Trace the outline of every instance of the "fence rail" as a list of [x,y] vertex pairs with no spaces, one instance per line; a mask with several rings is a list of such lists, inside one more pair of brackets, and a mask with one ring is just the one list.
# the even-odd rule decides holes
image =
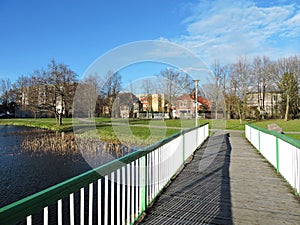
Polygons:
[[137,151],[70,179],[23,199],[4,207],[0,209],[0,224],[15,224],[19,222],[23,222],[27,224],[70,224],[133,224],[152,202],[183,165],[185,161],[209,135],[207,123],[199,127],[183,131],[154,144]]
[[296,191],[300,195],[300,141],[294,139],[274,131],[272,131],[257,127],[251,124],[245,125],[245,131],[246,137],[259,152],[276,168],[277,172],[281,174]]

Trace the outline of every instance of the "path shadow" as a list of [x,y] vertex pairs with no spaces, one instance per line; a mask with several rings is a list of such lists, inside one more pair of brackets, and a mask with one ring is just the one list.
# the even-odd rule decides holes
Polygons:
[[[229,172],[231,148],[229,140],[229,134],[219,134],[217,133],[208,140],[200,149],[195,152],[194,159],[188,164],[178,176],[157,200],[152,208],[147,211],[147,215],[140,224],[224,224],[228,225],[233,224],[232,220],[230,184],[230,176]],[[211,157],[214,159],[203,170],[199,170],[200,161]]]

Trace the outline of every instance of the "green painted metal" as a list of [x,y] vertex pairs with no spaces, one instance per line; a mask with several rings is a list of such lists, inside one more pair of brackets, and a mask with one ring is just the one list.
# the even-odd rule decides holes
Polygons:
[[[135,160],[144,156],[178,137],[196,129],[199,127],[195,127],[177,133],[156,143],[129,154],[92,170],[86,172],[44,190],[32,195],[15,202],[4,207],[0,208],[0,218],[1,224],[9,225],[10,224],[15,224],[28,216],[41,211],[44,208],[55,203],[59,200],[69,196],[69,194],[76,192],[82,188],[88,186],[89,184],[98,180],[130,163]],[[201,127],[206,125],[209,123],[204,123]]]
[[185,150],[184,152],[185,146],[185,137],[183,133],[182,137],[183,141],[182,139],[182,163],[186,162],[185,161]]
[[278,174],[279,172],[279,150],[278,141],[278,137],[276,137],[276,168]]
[[252,124],[247,124],[247,126],[249,126],[260,131],[274,136],[294,146],[300,149],[300,141],[293,138],[287,136],[283,134],[279,133],[275,131],[268,130],[263,128],[258,127]]
[[146,169],[147,161],[146,163],[147,157],[145,156],[141,158],[142,165],[141,165],[144,170],[144,174],[142,182],[143,183],[142,186],[142,211],[143,213],[146,209],[147,205],[147,191],[146,186],[147,182],[146,178],[147,180],[147,167]]

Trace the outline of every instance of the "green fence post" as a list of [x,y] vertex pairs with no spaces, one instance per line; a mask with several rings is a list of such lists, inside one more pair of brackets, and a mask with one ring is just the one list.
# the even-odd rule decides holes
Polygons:
[[182,145],[182,156],[183,160],[182,158],[182,164],[184,164],[185,160],[185,140],[184,133],[182,133],[183,142],[182,140],[183,144]]
[[142,213],[146,210],[147,206],[147,185],[146,187],[147,183],[147,155],[146,155],[141,158],[142,169],[143,167],[144,169],[144,174],[142,182],[143,183],[142,186]]
[[278,137],[276,137],[276,168],[278,174],[279,172],[279,150],[278,141]]

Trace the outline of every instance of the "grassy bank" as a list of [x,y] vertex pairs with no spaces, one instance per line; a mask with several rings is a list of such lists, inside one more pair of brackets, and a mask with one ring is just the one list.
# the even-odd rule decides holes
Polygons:
[[[195,127],[195,119],[185,120],[176,119],[163,121],[161,120],[133,119],[126,120],[124,119],[96,118],[95,121],[97,132],[101,140],[111,142],[121,142],[125,141],[134,145],[147,145],[162,139],[178,132],[182,129]],[[279,125],[283,130],[285,132],[300,132],[300,120],[292,120],[288,121],[278,120],[250,121],[245,121],[241,124],[239,120],[215,120],[199,119],[198,125],[208,122],[210,124],[210,128],[215,129],[244,130],[244,125],[251,122],[255,125],[263,128],[267,128],[268,124],[275,123]],[[21,119],[8,118],[6,119],[0,119],[0,125],[13,125],[37,127],[57,131],[73,132],[73,127],[72,118],[64,118],[62,127],[57,125],[55,118],[41,118],[35,119],[31,118]],[[294,138],[300,139],[300,134],[286,134]],[[78,125],[80,126],[84,126],[84,120]]]
[[[176,119],[172,120],[159,120],[137,119],[128,119],[95,118],[95,125],[97,132],[97,137],[106,142],[118,143],[122,142],[128,145],[141,146],[149,145],[178,132],[182,129],[190,128],[195,126],[195,119],[185,120]],[[35,119],[31,118],[21,119],[8,118],[6,119],[0,119],[0,125],[7,125],[28,126],[42,128],[57,131],[73,132],[73,127],[72,118],[63,118],[63,126],[57,126],[55,118],[41,118]],[[240,124],[238,120],[219,121],[199,119],[198,124],[200,125],[209,122],[211,128],[232,129],[244,130],[244,124]],[[78,125],[83,127],[89,122],[87,119],[82,119]],[[87,137],[94,132],[89,133],[85,131]]]
[[17,119],[13,118],[5,119],[7,118],[3,119],[0,119],[0,125],[5,125],[24,126],[35,127],[40,128],[47,129],[55,131],[72,131],[72,118],[64,118],[63,121],[64,124],[62,126],[58,126],[56,123],[56,122],[55,118],[40,118],[36,119],[30,118],[21,118],[23,119],[15,118]]
[[260,121],[253,123],[253,124],[262,128],[268,129],[268,124],[276,123],[279,127],[281,127],[284,132],[300,132],[300,120],[293,120],[285,121],[281,119],[275,119],[273,120],[266,120]]
[[[95,124],[97,135],[102,141],[114,143],[125,143],[129,145],[140,146],[144,146],[158,141],[164,138],[179,132],[181,127],[180,123],[172,124],[172,121],[170,124],[175,127],[168,127],[168,124],[163,121],[137,120],[131,120],[129,121],[120,119],[111,121],[111,118],[95,118]],[[72,118],[63,118],[63,126],[57,126],[55,118],[41,118],[35,119],[31,118],[21,119],[8,118],[4,119],[0,119],[0,125],[6,125],[25,126],[41,128],[55,131],[73,133],[73,123]],[[87,138],[90,134],[88,132],[91,128],[88,120],[82,120],[77,127],[78,128],[82,127],[82,132],[85,132]]]
[[[177,129],[186,128],[190,128],[195,126],[195,119],[185,120],[175,119],[162,121],[162,120],[135,119],[126,120],[122,119],[99,118],[95,119],[96,126],[106,124],[104,125],[109,125],[113,124],[116,125],[120,124],[138,126],[136,125],[146,126],[144,127],[151,126],[155,126],[171,128]],[[0,125],[6,125],[27,126],[43,128],[52,130],[57,131],[72,131],[73,126],[72,122],[72,118],[63,118],[63,125],[61,126],[56,125],[56,121],[55,118],[40,118],[36,119],[30,118],[23,119],[13,118],[7,119],[0,119]],[[199,125],[209,122],[211,128],[221,128],[239,130],[243,130],[245,122],[240,124],[239,120],[229,120],[219,121],[204,119],[199,119]],[[81,124],[85,124],[82,121]]]
[[266,120],[260,121],[253,123],[256,126],[267,129],[269,124],[275,123],[276,124],[280,127],[281,127],[283,131],[285,134],[286,135],[295,139],[296,139],[300,140],[300,134],[292,134],[287,132],[300,132],[300,120],[293,120],[285,121],[281,119],[275,119],[273,120]]

